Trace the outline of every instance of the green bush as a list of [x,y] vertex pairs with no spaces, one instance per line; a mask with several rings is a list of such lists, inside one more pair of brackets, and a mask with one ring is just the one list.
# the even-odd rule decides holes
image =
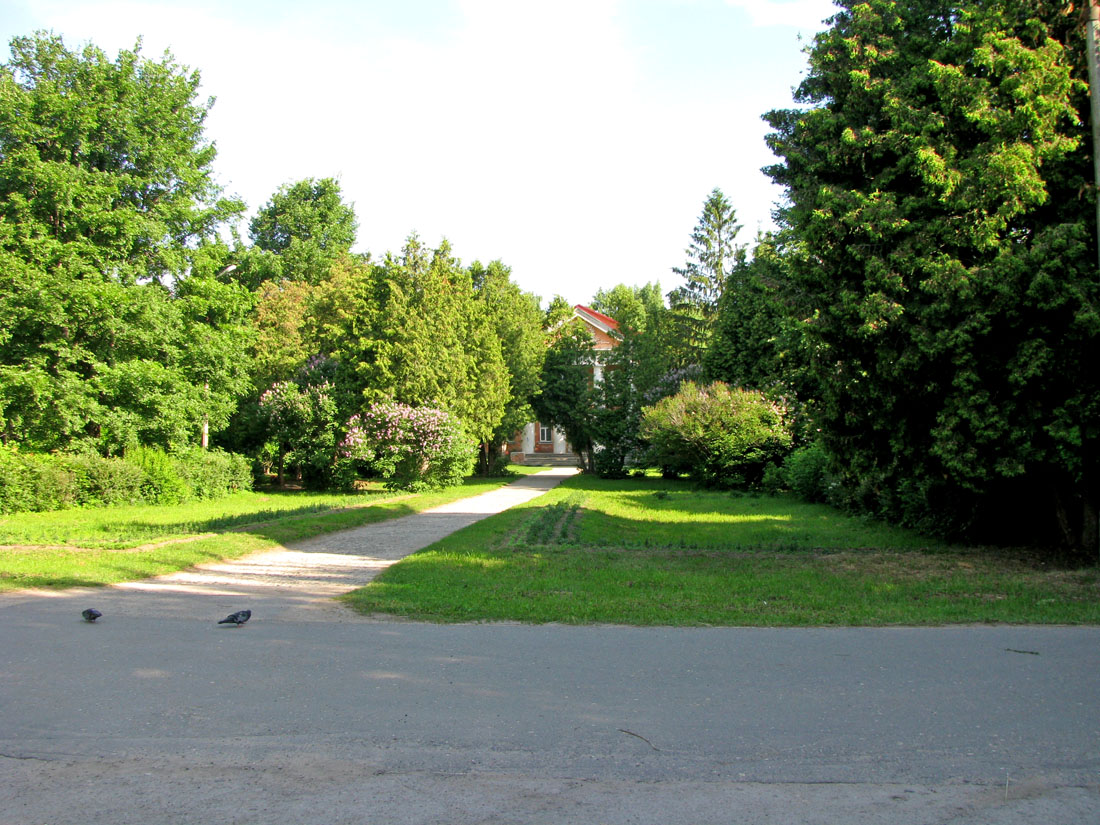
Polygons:
[[260,397],[259,404],[269,436],[277,445],[278,480],[283,483],[285,467],[292,468],[303,483],[311,487],[322,488],[339,486],[338,477],[343,473],[339,467],[338,444],[341,434],[338,417],[338,408],[333,396],[333,386],[327,382],[302,388],[292,382],[286,381],[275,384]]
[[226,452],[218,449],[204,450],[196,447],[174,454],[176,474],[185,482],[189,498],[202,500],[217,498],[241,489],[250,489],[252,485],[252,471],[251,462],[247,457]]
[[124,460],[142,470],[145,476],[142,486],[142,498],[148,503],[165,505],[181,503],[189,498],[189,487],[177,468],[178,462],[169,454],[157,448],[135,446],[127,449]]
[[807,502],[825,502],[829,495],[829,458],[823,447],[815,442],[795,450],[785,459],[783,469],[787,484],[794,493]]
[[711,486],[745,487],[759,484],[768,465],[781,459],[790,448],[791,436],[781,408],[758,391],[731,388],[720,381],[703,387],[693,382],[685,382],[678,393],[642,410],[641,434],[650,444],[649,461],[667,474],[687,473],[695,480]]
[[763,491],[772,495],[780,493],[789,488],[789,484],[787,480],[787,473],[782,465],[772,463],[767,465],[762,476],[760,486]]
[[252,485],[251,464],[246,457],[217,450],[205,451],[195,448],[173,456],[155,448],[130,447],[124,459],[81,453],[55,454],[23,453],[12,447],[0,448],[0,512],[43,511],[83,506],[92,507],[142,503],[173,504],[196,498],[215,498]]
[[84,506],[106,506],[139,503],[143,501],[143,487],[145,475],[141,468],[131,463],[116,459],[105,458],[95,454],[70,454],[57,456],[57,461],[72,475],[75,491],[73,504]]
[[13,448],[3,447],[0,451],[0,512],[7,513],[32,509],[30,505],[32,499],[27,488],[27,481],[23,463],[19,454]]
[[0,449],[0,510],[6,512],[53,510],[71,506],[78,502],[74,476],[51,455],[24,454],[13,448]]

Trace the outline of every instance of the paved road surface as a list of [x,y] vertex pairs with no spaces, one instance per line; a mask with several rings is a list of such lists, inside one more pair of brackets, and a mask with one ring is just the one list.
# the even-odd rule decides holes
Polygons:
[[990,627],[778,630],[472,625],[447,626],[363,620],[319,622],[325,610],[309,608],[292,595],[280,611],[268,585],[256,585],[267,600],[253,622],[237,630],[212,624],[239,604],[218,592],[98,591],[95,604],[117,599],[97,626],[78,621],[87,595],[0,599],[0,825],[201,823],[858,823],[1053,824],[1100,823],[1100,628]]

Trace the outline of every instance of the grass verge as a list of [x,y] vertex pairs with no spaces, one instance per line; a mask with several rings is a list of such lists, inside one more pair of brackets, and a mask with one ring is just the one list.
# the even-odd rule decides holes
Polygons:
[[804,504],[788,497],[744,496],[694,490],[684,483],[656,480],[605,481],[584,476],[568,480],[542,498],[471,526],[396,564],[369,585],[343,598],[359,611],[440,622],[501,621],[662,625],[919,625],[957,623],[1100,623],[1100,569],[1053,569],[1028,553],[944,545],[904,530],[849,517],[825,506]]
[[17,514],[0,517],[0,591],[34,587],[57,588],[101,585],[165,574],[201,563],[237,557],[321,534],[394,518],[494,489],[516,478],[468,479],[463,486],[421,494],[394,494],[376,485],[363,492],[347,495],[307,492],[245,492],[218,500],[171,506],[134,506]]

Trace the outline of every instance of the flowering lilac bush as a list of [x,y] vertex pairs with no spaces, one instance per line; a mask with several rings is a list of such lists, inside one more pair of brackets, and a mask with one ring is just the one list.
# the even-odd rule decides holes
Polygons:
[[448,412],[432,407],[412,407],[395,402],[381,402],[354,416],[347,423],[347,433],[339,448],[344,458],[365,461],[375,473],[385,479],[389,488],[417,490],[458,485],[473,470],[476,445],[465,433],[460,421]]
[[266,423],[268,434],[277,445],[279,484],[284,483],[284,464],[292,467],[303,481],[313,486],[330,486],[335,472],[339,434],[337,406],[331,396],[332,387],[329,383],[307,386],[304,390],[292,382],[280,382],[275,384],[260,397],[259,406]]

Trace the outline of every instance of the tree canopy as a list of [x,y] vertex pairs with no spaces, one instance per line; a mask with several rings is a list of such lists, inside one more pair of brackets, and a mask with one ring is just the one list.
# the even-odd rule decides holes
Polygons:
[[1096,420],[1100,409],[1096,375],[1098,319],[1090,156],[1083,48],[1075,23],[1054,4],[1001,0],[978,2],[847,0],[810,49],[810,69],[795,98],[808,108],[771,111],[769,144],[781,161],[768,172],[789,194],[780,218],[796,240],[789,265],[792,288],[807,298],[814,312],[803,320],[824,442],[846,471],[855,494],[874,510],[920,523],[937,514],[956,529],[978,521],[1019,527],[1012,513],[1033,512],[1021,502],[1045,502],[1070,539],[1096,545]]
[[353,206],[344,203],[339,182],[332,178],[315,179],[308,178],[281,186],[268,203],[261,207],[250,223],[250,235],[253,245],[245,259],[238,277],[253,288],[264,280],[292,280],[316,284],[328,276],[330,269],[337,260],[349,254],[356,241],[358,225]]
[[0,315],[6,320],[0,339],[0,431],[4,439],[50,450],[86,438],[110,450],[135,442],[175,444],[197,437],[204,418],[213,426],[224,425],[240,386],[248,335],[242,328],[250,299],[240,288],[217,285],[200,271],[209,263],[217,227],[242,212],[240,201],[222,198],[212,173],[215,148],[203,138],[203,124],[212,101],[197,101],[199,75],[164,56],[159,62],[142,57],[139,45],[112,60],[92,45],[73,52],[55,35],[14,38],[10,61],[0,66]]

